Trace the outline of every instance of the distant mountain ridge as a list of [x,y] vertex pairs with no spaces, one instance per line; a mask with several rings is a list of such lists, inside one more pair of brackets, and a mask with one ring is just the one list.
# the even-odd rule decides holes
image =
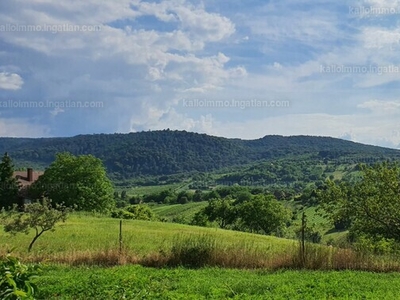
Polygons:
[[44,167],[50,164],[54,159],[56,153],[68,151],[76,155],[91,154],[103,160],[110,176],[117,179],[131,178],[136,176],[157,175],[167,175],[188,172],[207,172],[233,166],[238,166],[281,158],[301,156],[307,154],[318,160],[345,160],[357,162],[363,162],[400,159],[400,150],[367,145],[329,137],[299,136],[286,137],[277,135],[270,135],[259,139],[251,140],[232,139],[182,131],[162,130],[123,134],[109,134],[79,135],[74,137],[58,138],[0,138],[0,153],[8,152],[18,166],[34,165]]

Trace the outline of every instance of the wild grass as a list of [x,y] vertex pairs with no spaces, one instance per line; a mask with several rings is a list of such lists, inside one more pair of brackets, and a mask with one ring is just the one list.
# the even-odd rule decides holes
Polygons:
[[[38,239],[30,254],[27,250],[31,237],[21,234],[14,236],[10,236],[0,229],[0,254],[4,254],[11,250],[17,256],[30,261],[38,261],[42,260],[74,264],[85,261],[85,256],[89,264],[98,261],[103,261],[102,257],[110,257],[110,263],[103,263],[107,266],[117,261],[115,257],[120,255],[119,250],[119,220],[110,218],[80,214],[72,214],[66,222],[56,226],[56,232],[48,232]],[[225,230],[213,228],[207,228],[170,223],[153,222],[134,220],[124,220],[122,228],[124,261],[131,263],[137,263],[147,257],[156,256],[160,253],[167,253],[174,245],[178,236],[197,236],[208,235],[218,241],[219,248],[233,248],[243,245],[272,252],[281,252],[291,247],[291,241],[273,237]]]
[[259,299],[398,299],[398,292],[400,288],[400,276],[395,273],[382,273],[345,271],[314,271],[292,270],[269,271],[263,270],[240,270],[221,268],[203,268],[199,269],[175,268],[149,268],[136,265],[119,266],[110,268],[90,267],[74,267],[58,265],[44,266],[45,273],[35,281],[39,287],[39,293],[36,299],[94,299],[98,300],[115,299]]
[[213,267],[274,270],[283,269],[338,270],[360,270],[380,272],[400,271],[400,261],[398,257],[392,256],[377,256],[334,247],[314,244],[306,244],[305,254],[298,252],[300,248],[297,241],[240,232],[211,228],[206,228],[169,223],[129,220],[123,221],[123,241],[121,250],[118,239],[119,235],[119,220],[103,217],[73,214],[66,223],[58,227],[55,232],[48,232],[39,239],[32,252],[28,253],[26,249],[31,238],[24,235],[10,236],[0,230],[0,256],[13,249],[13,254],[25,261],[33,262],[61,263],[75,266],[80,265],[89,265],[111,266],[129,264],[137,264],[159,268],[180,266],[191,268]]

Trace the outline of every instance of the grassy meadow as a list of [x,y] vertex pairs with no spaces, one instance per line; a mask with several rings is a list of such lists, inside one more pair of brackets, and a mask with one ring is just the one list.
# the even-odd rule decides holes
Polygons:
[[[67,221],[56,226],[56,230],[52,232],[47,232],[36,241],[31,253],[27,253],[27,248],[33,236],[33,231],[30,235],[19,234],[15,236],[11,236],[2,230],[0,232],[0,238],[3,242],[0,246],[0,253],[5,253],[13,249],[13,254],[26,259],[35,261],[43,259],[52,262],[63,262],[72,263],[98,256],[117,255],[119,251],[119,219],[75,213],[70,215]],[[279,238],[213,228],[207,228],[163,222],[154,222],[134,220],[124,220],[122,228],[123,244],[122,243],[124,253],[129,256],[129,261],[136,262],[147,256],[157,255],[170,249],[177,238],[181,238],[193,236],[208,236],[216,240],[219,248],[242,249],[259,253],[266,256],[271,256],[290,250],[295,242]]]
[[56,265],[44,267],[45,274],[35,281],[41,287],[38,299],[133,299],[299,299],[398,299],[398,292],[400,288],[400,275],[396,273],[378,273],[347,271],[299,271],[287,270],[274,272],[259,270],[241,270],[217,268],[205,268],[196,270],[181,268],[168,268],[158,269],[132,265],[121,266],[109,268],[91,267],[71,267]]
[[[8,250],[26,262],[41,262],[43,272],[35,281],[39,287],[38,299],[242,299],[396,299],[400,285],[400,274],[389,271],[400,270],[400,265],[395,261],[390,263],[386,260],[368,260],[358,257],[353,252],[319,245],[307,245],[306,264],[300,264],[298,253],[298,245],[296,241],[248,233],[170,223],[124,220],[122,230],[123,238],[122,251],[119,253],[119,219],[74,212],[66,222],[57,226],[55,232],[46,232],[35,244],[31,253],[26,250],[33,234],[12,236],[0,231],[0,254],[4,255]],[[366,272],[361,270],[370,270],[378,272]]]

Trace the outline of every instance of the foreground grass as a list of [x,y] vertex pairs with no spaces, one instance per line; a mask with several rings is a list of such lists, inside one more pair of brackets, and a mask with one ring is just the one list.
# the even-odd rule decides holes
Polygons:
[[173,269],[160,269],[146,268],[139,266],[124,266],[109,268],[92,267],[88,268],[76,268],[52,265],[44,268],[46,273],[35,281],[41,289],[37,299],[182,299],[225,299],[229,298],[238,299],[398,299],[398,292],[400,288],[400,275],[393,273],[380,274],[364,272],[344,271],[340,272],[330,271],[326,272],[316,271],[283,271],[275,272],[236,270],[213,268],[190,270],[181,268]]

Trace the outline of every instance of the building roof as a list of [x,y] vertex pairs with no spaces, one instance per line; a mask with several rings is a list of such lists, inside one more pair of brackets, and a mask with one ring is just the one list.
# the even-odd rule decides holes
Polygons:
[[32,179],[30,182],[28,179],[28,171],[18,171],[14,172],[14,177],[17,179],[21,186],[21,188],[29,186],[36,181],[37,181],[40,176],[44,174],[44,172],[40,171],[32,171]]

